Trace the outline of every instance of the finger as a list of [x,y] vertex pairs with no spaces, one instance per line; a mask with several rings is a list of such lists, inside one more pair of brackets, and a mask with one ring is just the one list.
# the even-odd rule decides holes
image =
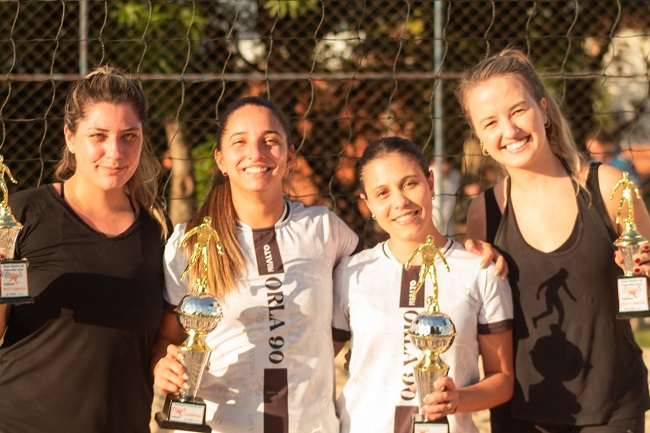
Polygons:
[[476,245],[472,239],[467,239],[464,244],[464,246],[466,250],[471,252],[475,252]]
[[496,259],[495,270],[495,275],[503,280],[508,276],[509,270],[507,262],[503,256],[499,254],[498,258]]

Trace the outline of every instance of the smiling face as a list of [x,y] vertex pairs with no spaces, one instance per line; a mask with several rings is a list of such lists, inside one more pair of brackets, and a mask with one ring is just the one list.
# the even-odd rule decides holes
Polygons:
[[433,174],[425,174],[419,163],[413,158],[398,152],[390,152],[378,157],[367,163],[363,169],[361,178],[365,192],[362,196],[381,228],[389,234],[392,242],[423,243],[428,235],[436,232],[432,219]]
[[293,146],[289,147],[287,140],[287,135],[282,123],[272,111],[265,107],[254,105],[244,105],[230,115],[221,136],[221,148],[215,152],[215,158],[220,170],[228,176],[233,195],[249,193],[263,193],[268,197],[282,196],[282,178],[294,155]]
[[86,110],[86,116],[79,120],[75,133],[66,124],[64,131],[67,147],[74,156],[76,164],[75,177],[87,184],[92,185],[104,191],[109,191],[123,188],[126,183],[134,174],[138,166],[143,144],[143,128],[142,123],[130,104],[97,103],[88,106]]
[[499,75],[479,83],[466,93],[465,104],[471,124],[476,136],[483,144],[485,150],[498,162],[509,168],[522,168],[537,160],[540,155],[547,155],[551,153],[544,125],[547,120],[545,98],[537,102],[528,91],[521,80],[512,75]]

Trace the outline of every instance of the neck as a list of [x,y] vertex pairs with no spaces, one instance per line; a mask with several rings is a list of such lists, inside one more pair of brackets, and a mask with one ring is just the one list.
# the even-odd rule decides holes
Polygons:
[[512,186],[521,189],[537,189],[545,183],[556,181],[560,179],[565,179],[569,176],[566,169],[558,157],[551,153],[551,157],[546,158],[534,167],[518,168],[507,167],[507,171],[511,180]]
[[74,208],[80,208],[91,209],[108,213],[127,210],[131,211],[131,205],[130,200],[125,191],[121,188],[109,190],[105,190],[95,187],[91,184],[80,179],[74,175],[65,182],[65,186],[64,195],[67,202]]
[[[405,240],[393,238],[391,237],[387,242],[391,252],[400,263],[405,264],[406,262],[413,253],[419,247],[426,242],[427,234],[416,240]],[[447,243],[447,238],[442,235],[434,229],[430,233],[434,238],[434,243],[436,247],[441,248]],[[411,260],[411,264],[416,266],[421,265],[422,257],[418,254]]]
[[239,195],[238,197],[233,196],[233,204],[238,219],[245,224],[253,229],[266,228],[274,226],[283,214],[284,210],[284,203],[282,196],[265,198],[260,196],[251,197],[247,196],[243,197]]

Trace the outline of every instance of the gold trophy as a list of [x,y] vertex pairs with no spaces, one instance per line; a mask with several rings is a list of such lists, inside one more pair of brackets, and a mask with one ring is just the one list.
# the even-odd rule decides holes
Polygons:
[[645,275],[638,276],[632,271],[635,266],[633,256],[641,251],[643,246],[649,242],[636,229],[634,218],[634,197],[641,198],[638,188],[629,178],[628,172],[623,172],[623,177],[615,186],[610,197],[611,201],[614,197],[614,193],[622,187],[622,196],[618,206],[618,213],[615,223],[619,223],[623,207],[627,204],[628,212],[624,220],[624,231],[614,243],[623,254],[625,272],[624,276],[618,277],[618,289],[619,311],[616,318],[623,319],[634,317],[645,317],[650,316],[650,305],[648,295],[648,283]]
[[6,174],[10,181],[16,185],[17,181],[13,176],[7,165],[4,162],[4,157],[0,154],[0,189],[3,194],[3,198],[0,204],[0,304],[33,303],[33,298],[29,296],[27,280],[27,269],[28,263],[26,259],[18,260],[14,259],[15,244],[19,233],[22,228],[21,224],[15,220],[8,205],[8,189],[4,179]]
[[[434,383],[437,378],[448,374],[449,366],[443,362],[439,355],[449,349],[453,342],[456,335],[456,329],[450,317],[439,310],[438,297],[438,284],[435,263],[436,256],[440,257],[447,271],[450,270],[442,252],[435,246],[433,237],[428,235],[426,243],[417,248],[404,265],[405,269],[409,270],[411,260],[419,253],[422,257],[422,264],[420,269],[418,281],[410,299],[414,301],[419,290],[424,284],[426,277],[431,276],[433,283],[433,296],[426,297],[426,311],[421,312],[413,321],[410,326],[409,335],[413,344],[425,354],[422,359],[414,368],[414,376],[418,391],[420,407],[424,406],[423,400],[425,396],[435,391]],[[429,421],[420,413],[413,415],[412,433],[449,433],[449,426],[447,418],[433,421]]]
[[196,236],[196,241],[187,266],[180,277],[182,281],[192,266],[200,260],[202,265],[199,269],[198,276],[192,286],[192,291],[184,296],[175,310],[181,326],[189,335],[180,348],[187,371],[189,388],[181,389],[178,395],[168,395],[162,411],[157,413],[155,417],[159,426],[168,429],[203,432],[211,432],[212,428],[205,423],[206,404],[197,395],[201,380],[210,356],[211,351],[205,340],[205,336],[216,328],[223,315],[218,301],[208,290],[210,243],[214,241],[218,255],[224,253],[217,233],[212,227],[210,217],[205,217],[202,223],[185,234],[179,246],[184,247],[189,238]]

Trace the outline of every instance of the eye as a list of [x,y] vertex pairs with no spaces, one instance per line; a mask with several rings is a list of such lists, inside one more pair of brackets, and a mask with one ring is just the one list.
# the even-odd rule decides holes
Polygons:
[[274,137],[266,137],[265,139],[265,143],[268,145],[276,145],[280,144],[280,140],[278,138]]
[[483,129],[489,129],[493,128],[496,124],[496,121],[490,121],[485,124],[484,123]]

